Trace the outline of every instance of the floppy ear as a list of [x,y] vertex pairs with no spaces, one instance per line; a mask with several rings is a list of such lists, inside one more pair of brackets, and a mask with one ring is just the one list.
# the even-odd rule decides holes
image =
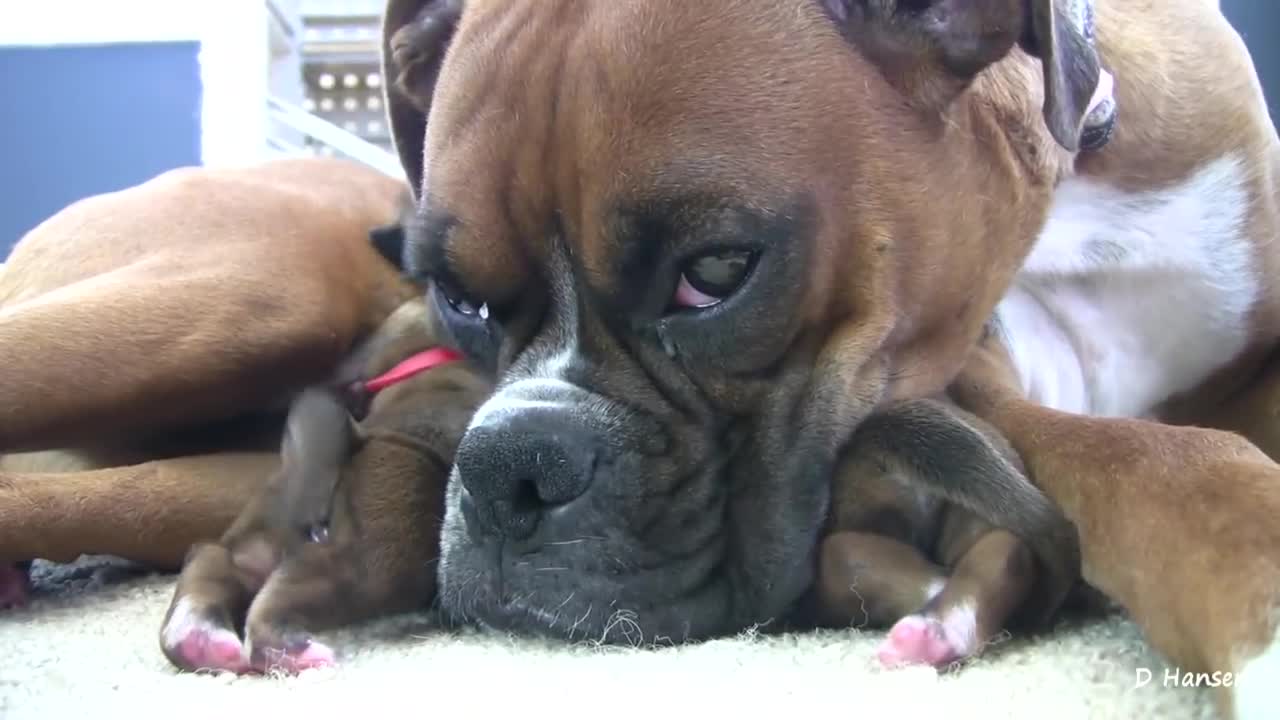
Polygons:
[[1094,94],[1102,78],[1102,67],[1093,42],[1093,0],[1030,0],[1030,32],[1024,35],[1023,47],[1042,60],[1044,83],[1044,118],[1053,137],[1066,149],[1073,152],[1077,149]]
[[415,196],[422,191],[424,157],[423,152],[427,119],[438,74],[462,10],[464,0],[389,0],[383,21],[381,51],[387,113],[394,144]]
[[379,255],[401,272],[404,271],[403,259],[404,233],[404,226],[400,223],[394,223],[373,228],[370,232],[370,240]]
[[881,69],[888,79],[926,109],[941,110],[964,90],[983,69],[1002,59],[1018,44],[1042,60],[1044,83],[1044,118],[1054,139],[1069,151],[1076,151],[1088,108],[1102,75],[1092,36],[1093,0],[821,0],[825,10],[841,27],[847,38]]
[[280,485],[274,522],[277,526],[293,530],[306,530],[327,526],[336,489],[347,461],[361,443],[361,434],[353,418],[338,397],[327,390],[315,388],[303,391],[290,407],[282,445],[282,463],[279,477]]

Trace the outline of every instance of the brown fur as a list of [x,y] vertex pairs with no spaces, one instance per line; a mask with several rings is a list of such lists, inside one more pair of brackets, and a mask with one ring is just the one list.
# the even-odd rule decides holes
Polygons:
[[865,421],[843,453],[833,481],[832,516],[821,547],[815,597],[817,615],[823,624],[886,627],[913,613],[941,623],[950,611],[970,607],[977,618],[975,651],[1004,628],[1022,629],[1051,618],[1079,578],[1079,551],[1074,529],[1025,476],[1018,455],[991,427],[946,401],[926,400],[893,404]]
[[[161,633],[163,651],[177,667],[198,670],[206,659],[184,648],[184,628],[170,629],[176,623],[206,622],[209,627],[235,632],[243,626],[250,667],[261,670],[282,662],[311,642],[309,633],[429,604],[435,593],[435,571],[444,488],[456,445],[474,409],[489,392],[489,384],[464,363],[426,370],[375,395],[367,417],[357,426],[332,390],[315,389],[305,392],[293,406],[280,469],[254,496],[218,542],[197,545],[183,570]],[[367,358],[362,377],[371,377],[414,352],[439,345],[426,304],[417,299],[401,309],[372,340],[379,349]],[[184,603],[180,618],[174,612]]]
[[237,168],[175,170],[133,188],[80,201],[50,218],[22,239],[0,271],[0,406],[0,562],[42,558],[68,562],[83,553],[106,553],[176,570],[192,543],[219,537],[275,464],[283,409],[297,390],[330,377],[341,359],[407,298],[419,293],[370,247],[369,230],[401,219],[403,184],[347,160],[294,159]]
[[[962,371],[990,315],[1039,235],[1058,182],[1074,173],[1129,190],[1163,189],[1230,151],[1250,162],[1248,224],[1261,277],[1274,278],[1280,258],[1280,149],[1248,54],[1213,0],[1097,0],[1097,54],[1115,78],[1119,123],[1104,152],[1075,156],[1056,144],[1045,122],[1042,64],[1017,45],[1021,4],[939,2],[978,21],[975,60],[1001,58],[972,79],[942,75],[937,61],[949,48],[902,22],[841,38],[818,6],[888,16],[898,3],[736,0],[623,3],[469,1],[440,72],[403,78],[398,105],[431,105],[429,128],[419,113],[393,114],[397,144],[416,183],[424,151],[432,166],[422,197],[458,216],[449,259],[475,295],[497,302],[533,294],[527,283],[553,250],[547,238],[571,239],[585,278],[604,294],[614,281],[618,242],[598,221],[618,199],[675,190],[712,191],[758,207],[776,207],[779,196],[798,186],[814,192],[819,227],[804,287],[776,303],[776,313],[792,312],[778,356],[811,369],[822,398],[812,413],[794,415],[813,433],[832,423],[849,432],[883,402],[935,396]],[[992,347],[977,354],[956,389],[955,400],[1009,438],[1033,480],[1079,528],[1085,579],[1126,605],[1157,647],[1186,671],[1235,671],[1275,635],[1280,586],[1280,437],[1276,428],[1280,294],[1272,287],[1254,310],[1255,344],[1185,396],[1172,399],[1153,421],[1080,417],[1039,408],[1021,399]],[[765,394],[800,396],[776,377],[730,383],[698,378],[720,406],[760,413]],[[421,0],[392,0],[387,21],[392,30],[432,3]],[[1242,436],[1191,425],[1230,427]]]

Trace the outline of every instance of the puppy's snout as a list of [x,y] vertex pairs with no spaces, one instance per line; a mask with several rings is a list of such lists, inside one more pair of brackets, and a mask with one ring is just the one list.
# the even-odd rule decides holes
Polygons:
[[550,510],[570,503],[584,493],[595,479],[600,443],[596,433],[553,410],[528,410],[469,429],[458,450],[455,463],[465,493],[461,501],[468,521],[476,523],[479,533],[509,540],[526,540],[545,521]]

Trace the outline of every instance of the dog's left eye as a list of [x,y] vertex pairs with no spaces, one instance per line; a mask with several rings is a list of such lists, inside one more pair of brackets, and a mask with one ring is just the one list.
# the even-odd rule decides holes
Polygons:
[[716,251],[697,256],[685,263],[673,299],[675,306],[687,308],[707,308],[718,304],[734,293],[745,281],[754,266],[757,255],[754,251],[731,249]]

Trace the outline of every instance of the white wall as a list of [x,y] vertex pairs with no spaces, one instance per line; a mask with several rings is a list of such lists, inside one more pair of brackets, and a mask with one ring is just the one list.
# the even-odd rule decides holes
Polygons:
[[266,154],[269,49],[268,44],[268,13],[263,0],[0,0],[4,7],[0,24],[0,45],[106,44],[124,42],[191,41],[200,42],[200,63],[204,95],[202,109],[202,159],[208,165],[236,164],[260,159]]

